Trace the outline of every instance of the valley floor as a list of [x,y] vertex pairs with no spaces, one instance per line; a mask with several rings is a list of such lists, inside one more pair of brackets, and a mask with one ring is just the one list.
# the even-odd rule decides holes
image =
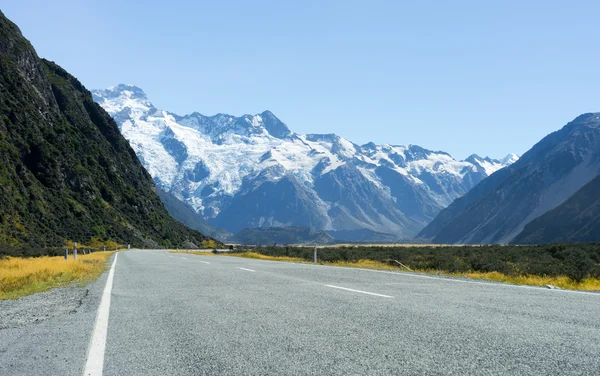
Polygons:
[[[246,258],[174,254],[164,251],[123,251],[113,257],[114,268],[88,287],[85,295],[70,313],[46,318],[37,322],[0,329],[0,375],[80,375],[84,373],[88,345],[97,328],[96,313],[107,295],[111,297],[110,314],[102,324],[108,327],[99,362],[102,375],[188,375],[209,374],[232,375],[244,374],[287,375],[470,374],[568,375],[593,374],[599,369],[600,331],[597,313],[600,308],[600,294],[538,288],[446,278],[419,274],[270,261]],[[17,304],[20,300],[0,303]]]

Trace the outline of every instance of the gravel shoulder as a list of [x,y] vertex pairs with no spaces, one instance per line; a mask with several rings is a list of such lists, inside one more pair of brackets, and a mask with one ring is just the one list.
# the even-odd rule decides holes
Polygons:
[[77,284],[27,296],[14,300],[0,301],[0,375],[22,376],[37,375],[82,375],[88,346],[95,321],[97,309],[108,273],[104,272],[97,280],[82,286]]

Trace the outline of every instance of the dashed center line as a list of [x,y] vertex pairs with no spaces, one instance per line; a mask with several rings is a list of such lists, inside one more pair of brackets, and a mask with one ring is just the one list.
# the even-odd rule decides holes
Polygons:
[[331,285],[324,285],[327,287],[339,289],[353,292],[371,295],[380,297],[389,298],[393,298],[393,296],[386,295],[369,292],[358,290]]
[[257,272],[254,270],[245,268],[239,267],[237,268],[239,269],[251,272]]
[[210,262],[198,260],[199,262],[207,264],[210,264]]

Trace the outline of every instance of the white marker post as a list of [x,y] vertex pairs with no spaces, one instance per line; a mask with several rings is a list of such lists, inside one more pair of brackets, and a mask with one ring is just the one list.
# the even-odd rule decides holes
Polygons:
[[73,253],[75,262],[77,259],[77,242],[74,242]]
[[316,265],[317,261],[317,248],[315,244],[314,251],[314,262]]

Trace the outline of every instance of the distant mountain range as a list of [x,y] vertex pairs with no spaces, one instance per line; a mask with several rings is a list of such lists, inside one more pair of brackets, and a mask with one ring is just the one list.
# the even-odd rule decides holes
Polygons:
[[584,241],[600,241],[599,218],[600,183],[597,178],[600,173],[600,113],[589,113],[580,116],[559,130],[544,138],[512,165],[495,173],[482,181],[464,196],[456,200],[439,214],[418,236],[436,243],[534,243]]
[[236,243],[252,245],[270,245],[274,244],[281,245],[316,245],[331,244],[335,243],[335,239],[323,231],[316,231],[306,227],[292,226],[286,227],[276,227],[248,228],[240,231],[229,240]]
[[181,116],[155,108],[140,88],[129,85],[118,85],[108,89],[93,91],[94,100],[113,116],[121,132],[129,141],[142,163],[162,189],[186,203],[213,226],[235,233],[246,228],[300,226],[326,231],[341,240],[348,238],[400,239],[413,237],[442,210],[492,173],[516,161],[518,157],[512,154],[501,160],[471,156],[463,161],[456,160],[445,152],[428,150],[415,145],[403,146],[367,144],[360,146],[334,134],[315,134],[301,135],[293,132],[271,112],[238,117],[222,114],[207,116],[197,113]]
[[0,12],[0,250],[13,247],[62,247],[67,240],[87,243],[93,238],[131,244],[135,246],[171,246],[177,244],[188,247],[201,246],[206,237],[200,233],[189,229],[169,216],[156,193],[153,180],[145,170],[127,141],[123,137],[112,118],[92,100],[92,96],[79,81],[55,63],[39,58],[31,45],[22,35],[19,29]]

